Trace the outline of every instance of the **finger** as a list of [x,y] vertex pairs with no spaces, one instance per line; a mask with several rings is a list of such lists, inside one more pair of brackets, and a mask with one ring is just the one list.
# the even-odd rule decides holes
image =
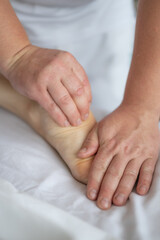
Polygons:
[[117,151],[116,145],[114,141],[115,140],[110,140],[110,143],[107,144],[110,145],[110,148],[106,146],[104,145],[100,146],[96,155],[93,161],[89,172],[87,188],[87,195],[90,200],[95,200],[98,194],[101,182],[108,167],[112,159],[116,153]]
[[155,169],[156,161],[155,161],[152,159],[149,159],[145,160],[141,167],[138,181],[137,187],[136,189],[138,194],[143,195],[144,195],[148,192],[152,181],[153,175]]
[[85,90],[83,85],[79,79],[76,76],[72,74],[73,75],[69,75],[62,79],[62,83],[63,85],[67,90],[74,101],[78,109],[81,116],[82,120],[86,120],[88,118],[89,112],[89,104]]
[[133,188],[135,183],[138,176],[139,171],[140,167],[141,164],[140,159],[132,159],[127,165],[124,172],[122,177],[117,188],[113,198],[113,203],[116,205],[120,206],[125,204]]
[[85,80],[81,83],[85,86],[84,87],[87,97],[88,101],[90,104],[92,101],[92,97],[91,86],[88,78],[86,74],[86,78],[83,79]]
[[112,159],[112,160],[106,172],[100,188],[100,190],[97,201],[97,205],[102,209],[107,209],[111,206],[112,200],[113,195],[117,187],[122,176],[127,163],[128,162],[124,155],[118,154]]
[[97,152],[99,145],[97,130],[97,123],[95,127],[93,127],[93,128],[89,133],[82,146],[81,149],[78,154],[78,157],[82,158],[86,158],[91,156],[95,154]]
[[48,112],[51,117],[56,123],[62,127],[69,127],[70,125],[67,119],[64,114],[57,105],[54,101],[50,96],[47,91],[46,91],[41,98],[37,99],[37,102]]
[[81,119],[80,114],[73,100],[65,87],[59,82],[58,82],[53,85],[55,86],[50,86],[48,87],[48,91],[51,96],[56,103],[59,107],[61,110],[65,115],[71,124],[71,125],[76,126],[80,125],[81,123]]
[[84,69],[78,62],[78,65],[76,60],[76,64],[74,66],[73,71],[77,76],[80,80],[84,86],[86,94],[87,94],[88,101],[91,102],[92,100],[91,87],[89,82],[88,77]]

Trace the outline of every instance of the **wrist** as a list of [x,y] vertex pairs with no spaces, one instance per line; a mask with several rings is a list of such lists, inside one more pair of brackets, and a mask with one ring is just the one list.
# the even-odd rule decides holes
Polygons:
[[1,63],[0,64],[0,72],[7,78],[8,78],[10,67],[11,69],[11,65],[12,67],[16,61],[27,52],[31,45],[32,44],[28,41],[27,41],[22,45],[21,46],[21,47],[14,50],[11,55],[7,56],[3,59],[2,58],[3,62]]
[[160,119],[160,114],[159,110],[155,108],[151,108],[145,105],[145,104],[133,102],[128,101],[128,103],[124,98],[123,100],[119,107],[120,108],[126,111],[129,111],[131,115],[137,116],[138,117],[142,119],[142,120],[146,119],[148,120],[150,119],[158,123]]

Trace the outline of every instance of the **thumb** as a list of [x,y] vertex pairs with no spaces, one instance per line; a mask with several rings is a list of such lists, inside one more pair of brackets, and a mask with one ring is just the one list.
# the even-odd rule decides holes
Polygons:
[[77,156],[81,158],[84,158],[89,157],[93,155],[97,152],[99,145],[97,130],[97,123],[89,133],[82,146]]

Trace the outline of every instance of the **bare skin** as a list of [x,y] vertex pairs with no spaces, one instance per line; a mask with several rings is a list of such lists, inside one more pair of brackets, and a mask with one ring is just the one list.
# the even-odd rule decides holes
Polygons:
[[160,115],[160,69],[159,65],[160,53],[160,0],[139,0],[138,12],[135,39],[135,43],[132,62],[126,86],[124,98],[120,106],[108,116],[101,120],[87,138],[83,146],[85,149],[80,152],[78,156],[86,158],[97,152],[89,173],[87,189],[87,196],[92,200],[96,200],[99,207],[103,209],[109,209],[113,203],[120,206],[125,204],[138,178],[138,181],[136,189],[138,194],[143,195],[147,194],[151,185],[155,167],[158,158],[160,143],[160,134],[158,126]]
[[46,111],[37,103],[21,95],[13,89],[9,82],[0,74],[0,106],[12,112],[21,118],[25,121],[39,134],[58,152],[69,168],[74,178],[83,183],[87,183],[89,168],[90,168],[93,157],[90,157],[85,159],[81,159],[77,157],[77,153],[79,150],[84,140],[91,129],[92,129],[96,122],[91,112],[90,113],[88,118],[85,122],[84,120],[81,125],[76,127],[61,127],[55,123]]
[[158,157],[160,146],[160,134],[158,126],[158,118],[147,112],[142,112],[138,113],[136,109],[130,108],[122,105],[113,112],[100,121],[91,132],[83,146],[87,150],[82,152],[77,156],[82,157],[88,157],[92,154],[97,153],[94,159],[89,173],[87,189],[87,195],[89,199],[97,201],[97,205],[102,209],[107,209],[111,207],[112,203],[116,205],[120,206],[125,204],[132,190],[139,175],[137,187],[137,193],[144,195],[148,192],[152,181],[154,171]]
[[[159,82],[160,70],[159,65],[160,53],[159,49],[160,43],[160,4],[160,0],[139,0],[135,43],[133,56],[123,101],[119,107],[112,113],[97,124],[89,134],[82,147],[85,148],[76,156],[85,159],[96,154],[89,172],[87,191],[87,196],[92,200],[97,200],[97,205],[102,209],[106,209],[110,208],[112,203],[120,206],[125,204],[139,175],[137,189],[138,194],[145,195],[148,191],[150,187],[159,152],[159,133],[158,124],[160,116],[160,80]],[[91,99],[91,95],[89,83],[84,71],[79,64],[70,53],[61,51],[44,49],[32,46],[22,26],[16,16],[8,0],[4,1],[0,1],[0,67],[0,71],[10,82],[14,88],[22,94],[34,100],[40,104],[60,126],[79,125],[87,116]],[[12,102],[4,97],[4,93],[2,93],[1,99],[5,107],[19,116],[29,123],[37,131],[39,131],[34,124],[34,119],[48,119],[45,114],[38,105],[34,104],[29,109],[29,118],[24,112],[24,102],[29,106],[27,98],[16,106],[17,100]],[[39,132],[52,146],[57,145],[52,143],[53,138],[45,135],[44,132]],[[72,169],[68,159],[66,161],[72,172],[77,172]],[[32,61],[37,63],[35,68]],[[46,127],[42,123],[42,129]],[[61,155],[61,149],[57,149]]]
[[17,91],[30,99],[37,102],[47,111],[54,121],[63,127],[73,126],[77,126],[81,124],[81,121],[86,120],[88,116],[91,99],[91,91],[89,81],[84,69],[71,53],[62,50],[41,48],[31,44],[25,31],[14,11],[9,0],[0,1],[0,57],[0,71]]

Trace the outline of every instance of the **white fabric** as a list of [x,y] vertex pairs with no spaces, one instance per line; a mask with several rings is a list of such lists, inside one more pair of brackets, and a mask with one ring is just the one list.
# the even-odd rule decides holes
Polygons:
[[5,181],[0,179],[0,239],[7,240],[63,240],[61,239],[68,240],[86,240],[90,239],[95,240],[111,240],[111,238],[104,232],[86,223],[51,205],[44,203],[26,195],[18,193],[14,187],[9,183]]
[[[27,125],[23,121],[7,111],[0,109],[0,177],[10,182],[22,193],[26,193],[61,209],[75,216],[104,231],[110,236],[119,240],[159,240],[160,232],[160,209],[159,205],[160,201],[160,159],[158,162],[151,189],[149,193],[146,196],[142,197],[136,194],[135,191],[132,192],[126,206],[120,207],[112,206],[110,210],[106,211],[103,211],[96,207],[96,203],[88,200],[85,194],[86,192],[86,186],[76,181],[71,175],[67,167],[52,148]],[[39,209],[39,215],[42,216],[41,221],[39,226],[45,224],[46,218],[41,211],[44,208],[36,208],[36,213],[34,210],[35,204],[32,210],[29,206],[29,211],[32,217],[30,222]],[[4,218],[2,210],[4,209],[2,203],[5,199],[0,193],[0,218]],[[105,112],[99,111],[95,111],[95,115],[99,117],[103,116]],[[52,213],[47,212],[48,218],[52,218]],[[5,201],[8,206],[8,214],[9,214],[10,204]],[[26,201],[23,206],[25,206],[31,205]],[[12,208],[16,202],[16,198],[12,204],[12,205]],[[63,221],[58,223],[63,227]],[[49,224],[53,225],[53,222],[49,220]],[[11,214],[14,218],[13,210]],[[18,206],[19,202],[15,205]],[[8,237],[6,240],[10,240]]]
[[[95,202],[91,202],[85,195],[86,190],[86,186],[73,179],[68,169],[64,163],[50,146],[27,125],[20,119],[4,110],[0,109],[0,177],[5,179],[14,185],[20,192],[24,192],[64,210],[71,214],[76,216],[97,227],[114,237],[120,240],[158,240],[160,235],[160,210],[159,206],[160,198],[160,160],[157,166],[152,187],[148,195],[144,197],[139,196],[133,191],[126,206],[122,207],[113,206],[109,211],[103,211],[97,208]],[[130,62],[132,51],[132,47],[134,36],[134,28],[135,18],[131,0],[100,0],[94,1],[83,6],[72,8],[52,8],[45,6],[28,3],[24,3],[12,0],[12,3],[33,44],[43,47],[63,49],[69,51],[76,57],[86,70],[92,87],[93,101],[92,108],[98,121],[109,112],[115,109],[120,103],[122,98]],[[39,210],[41,214],[41,208]]]
[[92,1],[96,1],[94,0],[44,0],[46,1],[42,0],[15,0],[18,2],[23,2],[33,4],[47,6],[58,7],[62,6],[63,7],[75,7],[86,4]]
[[132,47],[134,36],[135,13],[133,9],[133,0],[96,0],[84,6],[74,8],[50,7],[25,3],[20,3],[16,0],[12,0],[13,7],[26,30],[30,39],[33,44],[43,47],[61,49],[66,50],[72,53],[85,69],[87,73],[92,87],[93,101],[94,106],[103,108],[111,111],[119,105],[122,99],[130,61],[132,52]]

